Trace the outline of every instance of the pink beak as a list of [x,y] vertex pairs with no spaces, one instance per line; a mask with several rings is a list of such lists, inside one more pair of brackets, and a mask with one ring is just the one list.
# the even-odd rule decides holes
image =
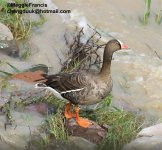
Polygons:
[[123,44],[120,40],[117,41],[120,43],[121,47],[121,49],[129,49],[129,47],[128,46]]
[[121,47],[123,49],[127,49],[130,48],[126,45],[122,44]]

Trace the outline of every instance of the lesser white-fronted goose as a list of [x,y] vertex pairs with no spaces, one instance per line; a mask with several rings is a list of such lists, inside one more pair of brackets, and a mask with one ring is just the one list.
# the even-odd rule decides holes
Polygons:
[[[78,105],[87,105],[94,104],[99,102],[109,94],[112,89],[112,81],[110,73],[111,62],[113,53],[118,50],[128,48],[127,46],[122,44],[119,40],[113,39],[106,44],[103,57],[103,64],[101,69],[99,73],[95,75],[91,73],[83,71],[68,73],[63,73],[52,75],[45,75],[47,74],[42,75],[43,77],[43,81],[45,78],[45,82],[42,84],[38,83],[36,84],[36,88],[45,88],[51,90],[54,94],[55,95],[60,98],[64,98],[70,102],[66,104],[65,109],[65,113],[64,113],[66,118],[71,118],[75,116],[77,123],[81,126],[86,128],[87,127],[92,123],[86,119],[81,119],[79,116],[79,109]],[[71,112],[71,104],[75,104],[75,115]]]

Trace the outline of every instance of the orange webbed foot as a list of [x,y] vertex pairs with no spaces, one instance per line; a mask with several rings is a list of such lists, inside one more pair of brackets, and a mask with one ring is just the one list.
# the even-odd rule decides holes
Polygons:
[[77,118],[76,121],[78,124],[80,126],[84,128],[88,128],[92,123],[87,119],[78,118],[80,119],[78,120]]
[[75,107],[76,117],[76,121],[78,124],[80,126],[84,128],[88,128],[92,123],[87,119],[81,118],[79,116],[79,110],[80,110],[78,106]]
[[64,112],[64,117],[65,115],[66,119],[71,119],[73,117],[72,113],[68,112]]
[[65,109],[64,114],[67,119],[70,119],[76,116],[71,112],[71,103],[67,103],[65,106]]

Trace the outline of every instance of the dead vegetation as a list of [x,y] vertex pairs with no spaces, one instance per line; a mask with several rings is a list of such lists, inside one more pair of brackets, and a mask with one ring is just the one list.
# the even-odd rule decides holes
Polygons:
[[70,43],[66,35],[64,35],[65,40],[68,48],[67,59],[64,63],[61,62],[61,58],[60,61],[62,67],[61,71],[63,72],[76,71],[82,69],[88,69],[92,67],[93,66],[97,66],[95,67],[99,68],[101,63],[101,58],[99,54],[98,55],[98,50],[102,48],[106,45],[105,43],[101,42],[101,36],[99,32],[89,26],[89,27],[92,31],[92,35],[85,41],[81,40],[85,37],[85,34],[83,28],[79,29],[75,29],[79,31],[77,33],[76,31],[76,35],[73,38],[72,42]]

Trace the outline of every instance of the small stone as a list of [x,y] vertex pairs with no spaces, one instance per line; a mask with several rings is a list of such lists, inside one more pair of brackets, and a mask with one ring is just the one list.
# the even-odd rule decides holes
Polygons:
[[162,136],[153,136],[151,137],[141,137],[134,140],[125,146],[124,146],[122,150],[161,150],[162,148]]
[[5,40],[10,41],[8,40],[13,40],[13,36],[11,32],[8,27],[1,23],[0,24],[0,34],[1,32],[0,36],[0,40]]
[[6,52],[7,52],[8,55],[14,57],[18,57],[19,55],[19,48],[16,40],[14,39],[12,34],[9,28],[3,24],[1,22],[0,25],[0,34],[1,32],[0,37],[0,50],[2,50]]
[[52,138],[51,137],[50,142],[48,146],[42,145],[40,141],[43,139],[41,138],[47,136],[39,133],[37,134],[33,134],[31,140],[29,141],[27,146],[26,146],[28,150],[30,149],[31,150],[39,150],[37,149],[45,150],[43,149],[48,150],[97,150],[97,145],[83,138],[74,136],[70,136],[68,137],[68,141],[58,140],[54,139],[56,138]]

